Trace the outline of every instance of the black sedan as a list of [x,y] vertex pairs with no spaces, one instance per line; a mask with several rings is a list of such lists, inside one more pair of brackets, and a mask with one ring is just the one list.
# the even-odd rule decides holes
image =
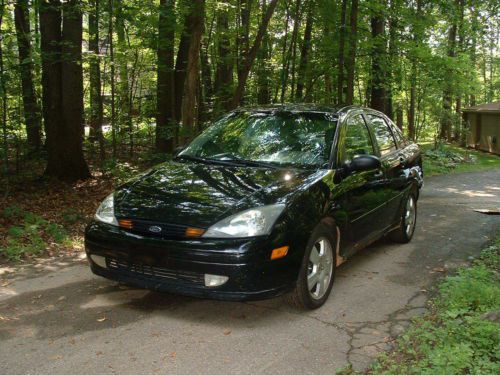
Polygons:
[[93,273],[144,288],[193,296],[232,300],[262,299],[287,293],[290,300],[302,307],[317,308],[325,302],[331,292],[336,267],[364,246],[385,235],[400,243],[410,242],[415,229],[418,198],[423,176],[420,147],[407,141],[390,119],[378,111],[356,107],[333,108],[303,105],[285,105],[259,108],[242,108],[229,113],[198,136],[171,161],[161,164],[121,186],[103,201],[85,233],[86,251]]

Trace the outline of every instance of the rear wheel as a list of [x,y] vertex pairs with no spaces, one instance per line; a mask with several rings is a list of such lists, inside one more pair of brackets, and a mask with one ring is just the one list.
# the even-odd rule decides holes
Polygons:
[[327,227],[320,224],[313,233],[310,239],[305,253],[297,282],[293,291],[288,297],[289,301],[294,305],[301,308],[313,309],[318,308],[324,304],[328,298],[332,288],[335,274],[336,262],[335,238]]
[[410,193],[405,205],[405,208],[402,215],[400,227],[389,233],[389,238],[395,242],[402,243],[406,243],[410,242],[413,236],[415,229],[416,225],[417,213],[417,202],[415,193]]

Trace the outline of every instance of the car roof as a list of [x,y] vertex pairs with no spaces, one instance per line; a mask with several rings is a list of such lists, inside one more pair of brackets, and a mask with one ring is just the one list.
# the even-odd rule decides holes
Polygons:
[[304,103],[287,103],[283,104],[277,104],[261,105],[245,106],[237,108],[235,111],[266,112],[297,112],[324,113],[340,115],[348,114],[350,112],[363,110],[367,113],[380,113],[380,112],[366,107],[351,105],[348,106],[344,105],[328,105]]
[[292,104],[274,104],[264,105],[246,106],[238,108],[237,110],[255,112],[273,112],[277,111],[288,112],[309,112],[332,113],[336,113],[339,111],[339,107],[325,105],[313,104],[302,103]]

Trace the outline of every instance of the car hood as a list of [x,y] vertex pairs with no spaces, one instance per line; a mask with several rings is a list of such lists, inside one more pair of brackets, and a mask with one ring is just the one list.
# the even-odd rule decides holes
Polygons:
[[202,227],[208,227],[223,217],[248,208],[280,202],[285,203],[288,197],[301,190],[300,187],[313,178],[320,171],[254,168],[250,167],[210,165],[184,162],[167,162],[136,178],[118,189],[115,194],[115,213],[117,217]]

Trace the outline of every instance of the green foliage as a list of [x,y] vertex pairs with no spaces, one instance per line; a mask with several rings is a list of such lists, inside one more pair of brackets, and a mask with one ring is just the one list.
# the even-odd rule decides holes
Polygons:
[[138,173],[138,168],[130,163],[126,162],[121,162],[114,160],[106,160],[103,166],[103,171],[108,174],[109,174],[116,180],[118,184],[122,183],[128,180]]
[[10,260],[18,260],[22,257],[28,255],[35,255],[44,252],[50,243],[64,244],[67,240],[67,233],[62,226],[48,221],[41,217],[31,212],[26,212],[16,206],[9,206],[4,209],[1,216],[11,222],[17,223],[8,227],[6,237],[4,241],[0,243],[0,255],[5,257]]
[[[370,106],[370,91],[375,74],[373,66],[374,57],[383,62],[383,86],[392,105],[392,117],[396,118],[396,108],[402,109],[402,119],[408,119],[412,91],[415,108],[415,139],[432,140],[439,134],[440,122],[450,121],[453,135],[464,133],[464,125],[455,108],[460,101],[462,107],[498,100],[500,91],[500,75],[495,74],[499,59],[498,54],[497,32],[499,19],[497,1],[485,0],[471,2],[443,1],[391,1],[369,0],[361,2],[357,16],[357,27],[354,83],[346,82],[347,60],[352,42],[350,21],[351,1],[347,1],[346,25],[341,25],[342,0],[280,1],[269,24],[246,85],[244,103],[251,105],[262,101],[260,95],[264,90],[264,102],[301,101],[331,104],[344,102],[347,85],[354,89],[354,104]],[[86,125],[90,122],[91,106],[90,93],[91,61],[99,61],[103,109],[104,141],[105,156],[110,157],[113,142],[117,152],[113,157],[123,161],[128,161],[155,148],[154,118],[157,113],[157,48],[164,42],[159,39],[159,0],[121,0],[116,2],[111,16],[108,2],[101,3],[98,11],[101,52],[95,53],[84,48],[82,65],[85,90],[84,102]],[[243,51],[252,46],[262,21],[263,1],[251,2],[247,28],[242,25],[242,8],[236,0],[206,0],[204,33],[202,39],[199,85],[196,132],[200,131],[224,111],[220,95],[231,97],[237,84]],[[28,60],[20,61],[13,9],[15,2],[5,2],[1,29],[4,67],[1,78],[7,89],[0,96],[6,100],[5,140],[2,145],[8,152],[11,174],[30,170],[30,164],[23,164],[29,154],[26,144],[26,126],[23,111],[20,66]],[[40,103],[43,90],[41,79],[40,28],[34,26],[35,3],[29,2],[31,51],[35,92]],[[189,9],[188,2],[178,1],[168,22],[175,30],[175,52],[179,51],[183,25]],[[94,2],[84,2],[83,45],[89,42],[89,14],[96,11]],[[371,18],[375,13],[384,19],[385,28],[382,35],[372,38]],[[87,159],[93,164],[102,155],[96,151],[96,141],[87,139],[84,143]],[[231,78],[221,88],[218,69],[223,61],[228,62]],[[185,133],[177,117],[170,132],[181,145]],[[113,28],[114,56],[112,62],[107,42],[110,20]],[[111,85],[114,89],[115,138],[111,136],[110,126],[112,114]],[[306,26],[309,5],[312,9],[310,42],[306,43]],[[451,94],[452,108],[443,109],[443,93],[447,89]],[[227,28],[220,26],[221,11],[227,14]],[[296,96],[299,79],[304,86],[302,98]],[[449,30],[457,28],[454,43],[449,42]],[[444,163],[436,167],[441,173],[450,168]],[[344,56],[344,68],[338,66],[339,56]],[[220,41],[228,39],[227,48],[221,48]],[[340,34],[344,36],[344,48],[341,52]],[[345,80],[337,87],[341,71]],[[408,125],[405,121],[403,128],[408,134]],[[249,46],[240,45],[247,38]],[[42,164],[35,173],[42,174]],[[337,97],[339,91],[345,93],[342,98]],[[175,97],[182,97],[183,93],[175,93]],[[308,53],[303,62],[303,51]],[[40,154],[36,157],[44,164]],[[111,65],[116,76],[111,75]]]
[[489,154],[482,152],[463,148],[447,144],[441,143],[434,145],[430,143],[426,143],[421,145],[423,152],[423,167],[425,175],[429,176],[454,172],[464,172],[481,170],[491,168],[496,168],[500,167],[500,156]]
[[[481,258],[474,262],[471,267],[460,269],[456,275],[445,278],[439,286],[439,295],[431,301],[431,313],[415,320],[409,330],[399,338],[396,350],[388,354],[383,354],[369,370],[370,374],[451,374],[500,374],[500,341],[498,315],[500,308],[500,236],[494,244],[483,251]],[[496,318],[490,318],[488,313],[496,315]],[[349,369],[343,373],[353,373]]]

